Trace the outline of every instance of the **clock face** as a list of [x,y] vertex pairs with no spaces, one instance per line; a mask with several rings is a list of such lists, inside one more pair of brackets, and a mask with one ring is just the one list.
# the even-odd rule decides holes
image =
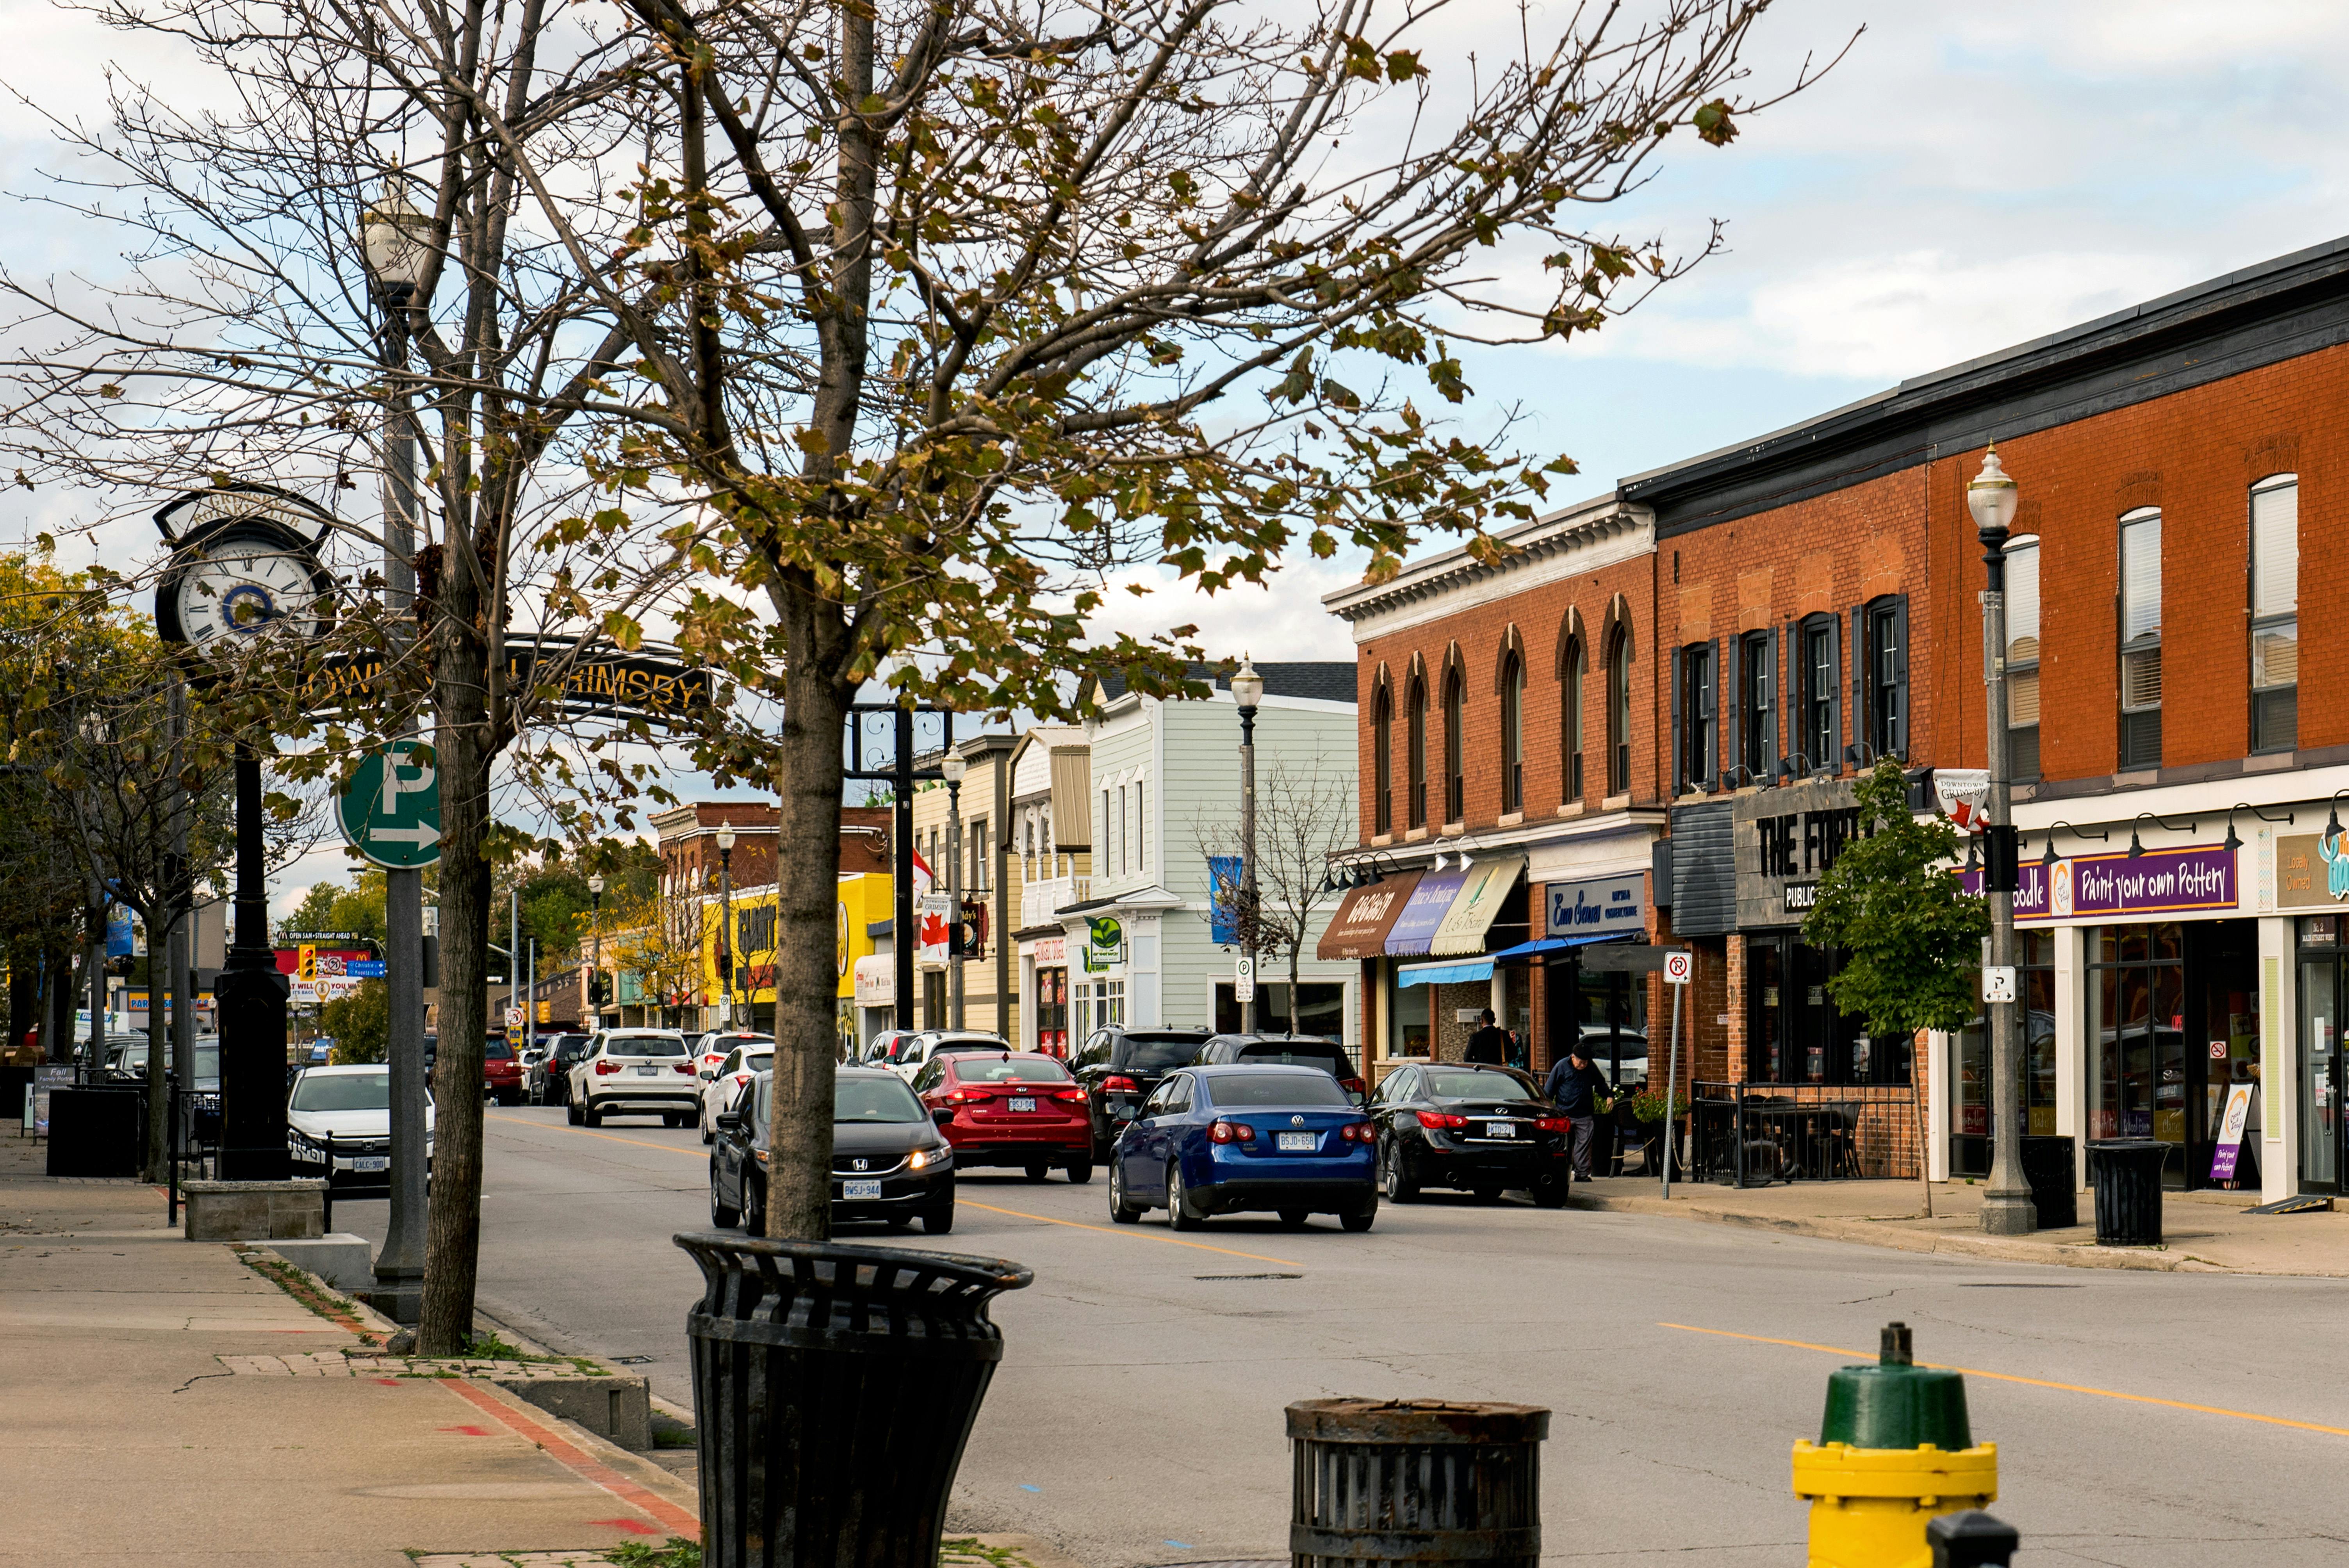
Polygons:
[[177,607],[181,628],[189,643],[208,654],[254,646],[267,636],[307,636],[322,631],[318,588],[310,559],[267,539],[233,536],[217,540],[183,570],[177,590]]

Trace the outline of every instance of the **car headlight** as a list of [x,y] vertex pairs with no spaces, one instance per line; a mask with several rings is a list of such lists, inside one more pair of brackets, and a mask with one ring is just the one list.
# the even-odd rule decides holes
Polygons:
[[918,1171],[950,1161],[952,1153],[951,1145],[941,1145],[934,1148],[915,1150],[909,1158],[909,1168]]

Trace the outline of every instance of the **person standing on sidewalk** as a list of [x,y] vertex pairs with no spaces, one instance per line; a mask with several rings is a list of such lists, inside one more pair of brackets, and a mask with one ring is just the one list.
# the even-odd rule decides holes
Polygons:
[[1506,1066],[1510,1045],[1509,1035],[1496,1026],[1495,1015],[1490,1007],[1482,1011],[1480,1026],[1469,1037],[1462,1059],[1464,1063],[1500,1066]]
[[1609,1089],[1605,1079],[1596,1069],[1578,1040],[1566,1057],[1553,1066],[1544,1084],[1544,1094],[1570,1123],[1571,1158],[1575,1181],[1589,1181],[1592,1177],[1592,1150],[1598,1110],[1597,1099]]

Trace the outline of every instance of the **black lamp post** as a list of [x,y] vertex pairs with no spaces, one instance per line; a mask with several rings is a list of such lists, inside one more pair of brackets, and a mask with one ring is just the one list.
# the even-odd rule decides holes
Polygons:
[[965,1028],[961,892],[962,830],[959,808],[959,788],[968,769],[968,760],[950,748],[943,756],[938,768],[948,790],[948,813],[947,884],[950,913],[950,938],[948,947],[949,1011],[950,1027]]
[[737,836],[730,825],[720,824],[714,836],[720,860],[721,916],[716,963],[723,991],[722,1026],[730,1029],[736,1026],[733,978],[735,966],[732,950],[732,924],[730,913],[730,852]]
[[[1241,1032],[1252,1035],[1256,1028],[1255,980],[1257,894],[1254,727],[1266,685],[1245,653],[1241,668],[1228,681],[1241,719],[1241,831],[1243,852],[1242,905],[1239,930],[1243,956],[1247,961],[1250,984],[1248,996],[1241,1002]],[[1290,1001],[1292,1025],[1296,1012],[1294,997]]]
[[606,882],[601,873],[590,876],[587,883],[591,895],[591,925],[593,948],[587,1000],[590,1013],[590,1031],[602,1027],[603,982],[600,961],[600,901]]

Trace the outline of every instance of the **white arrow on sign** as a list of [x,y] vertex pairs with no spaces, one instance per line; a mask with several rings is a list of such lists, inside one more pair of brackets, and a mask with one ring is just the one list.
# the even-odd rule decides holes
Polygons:
[[413,844],[420,848],[429,847],[438,842],[441,835],[436,829],[429,825],[420,825],[410,828],[368,828],[367,835],[370,841],[396,841]]

